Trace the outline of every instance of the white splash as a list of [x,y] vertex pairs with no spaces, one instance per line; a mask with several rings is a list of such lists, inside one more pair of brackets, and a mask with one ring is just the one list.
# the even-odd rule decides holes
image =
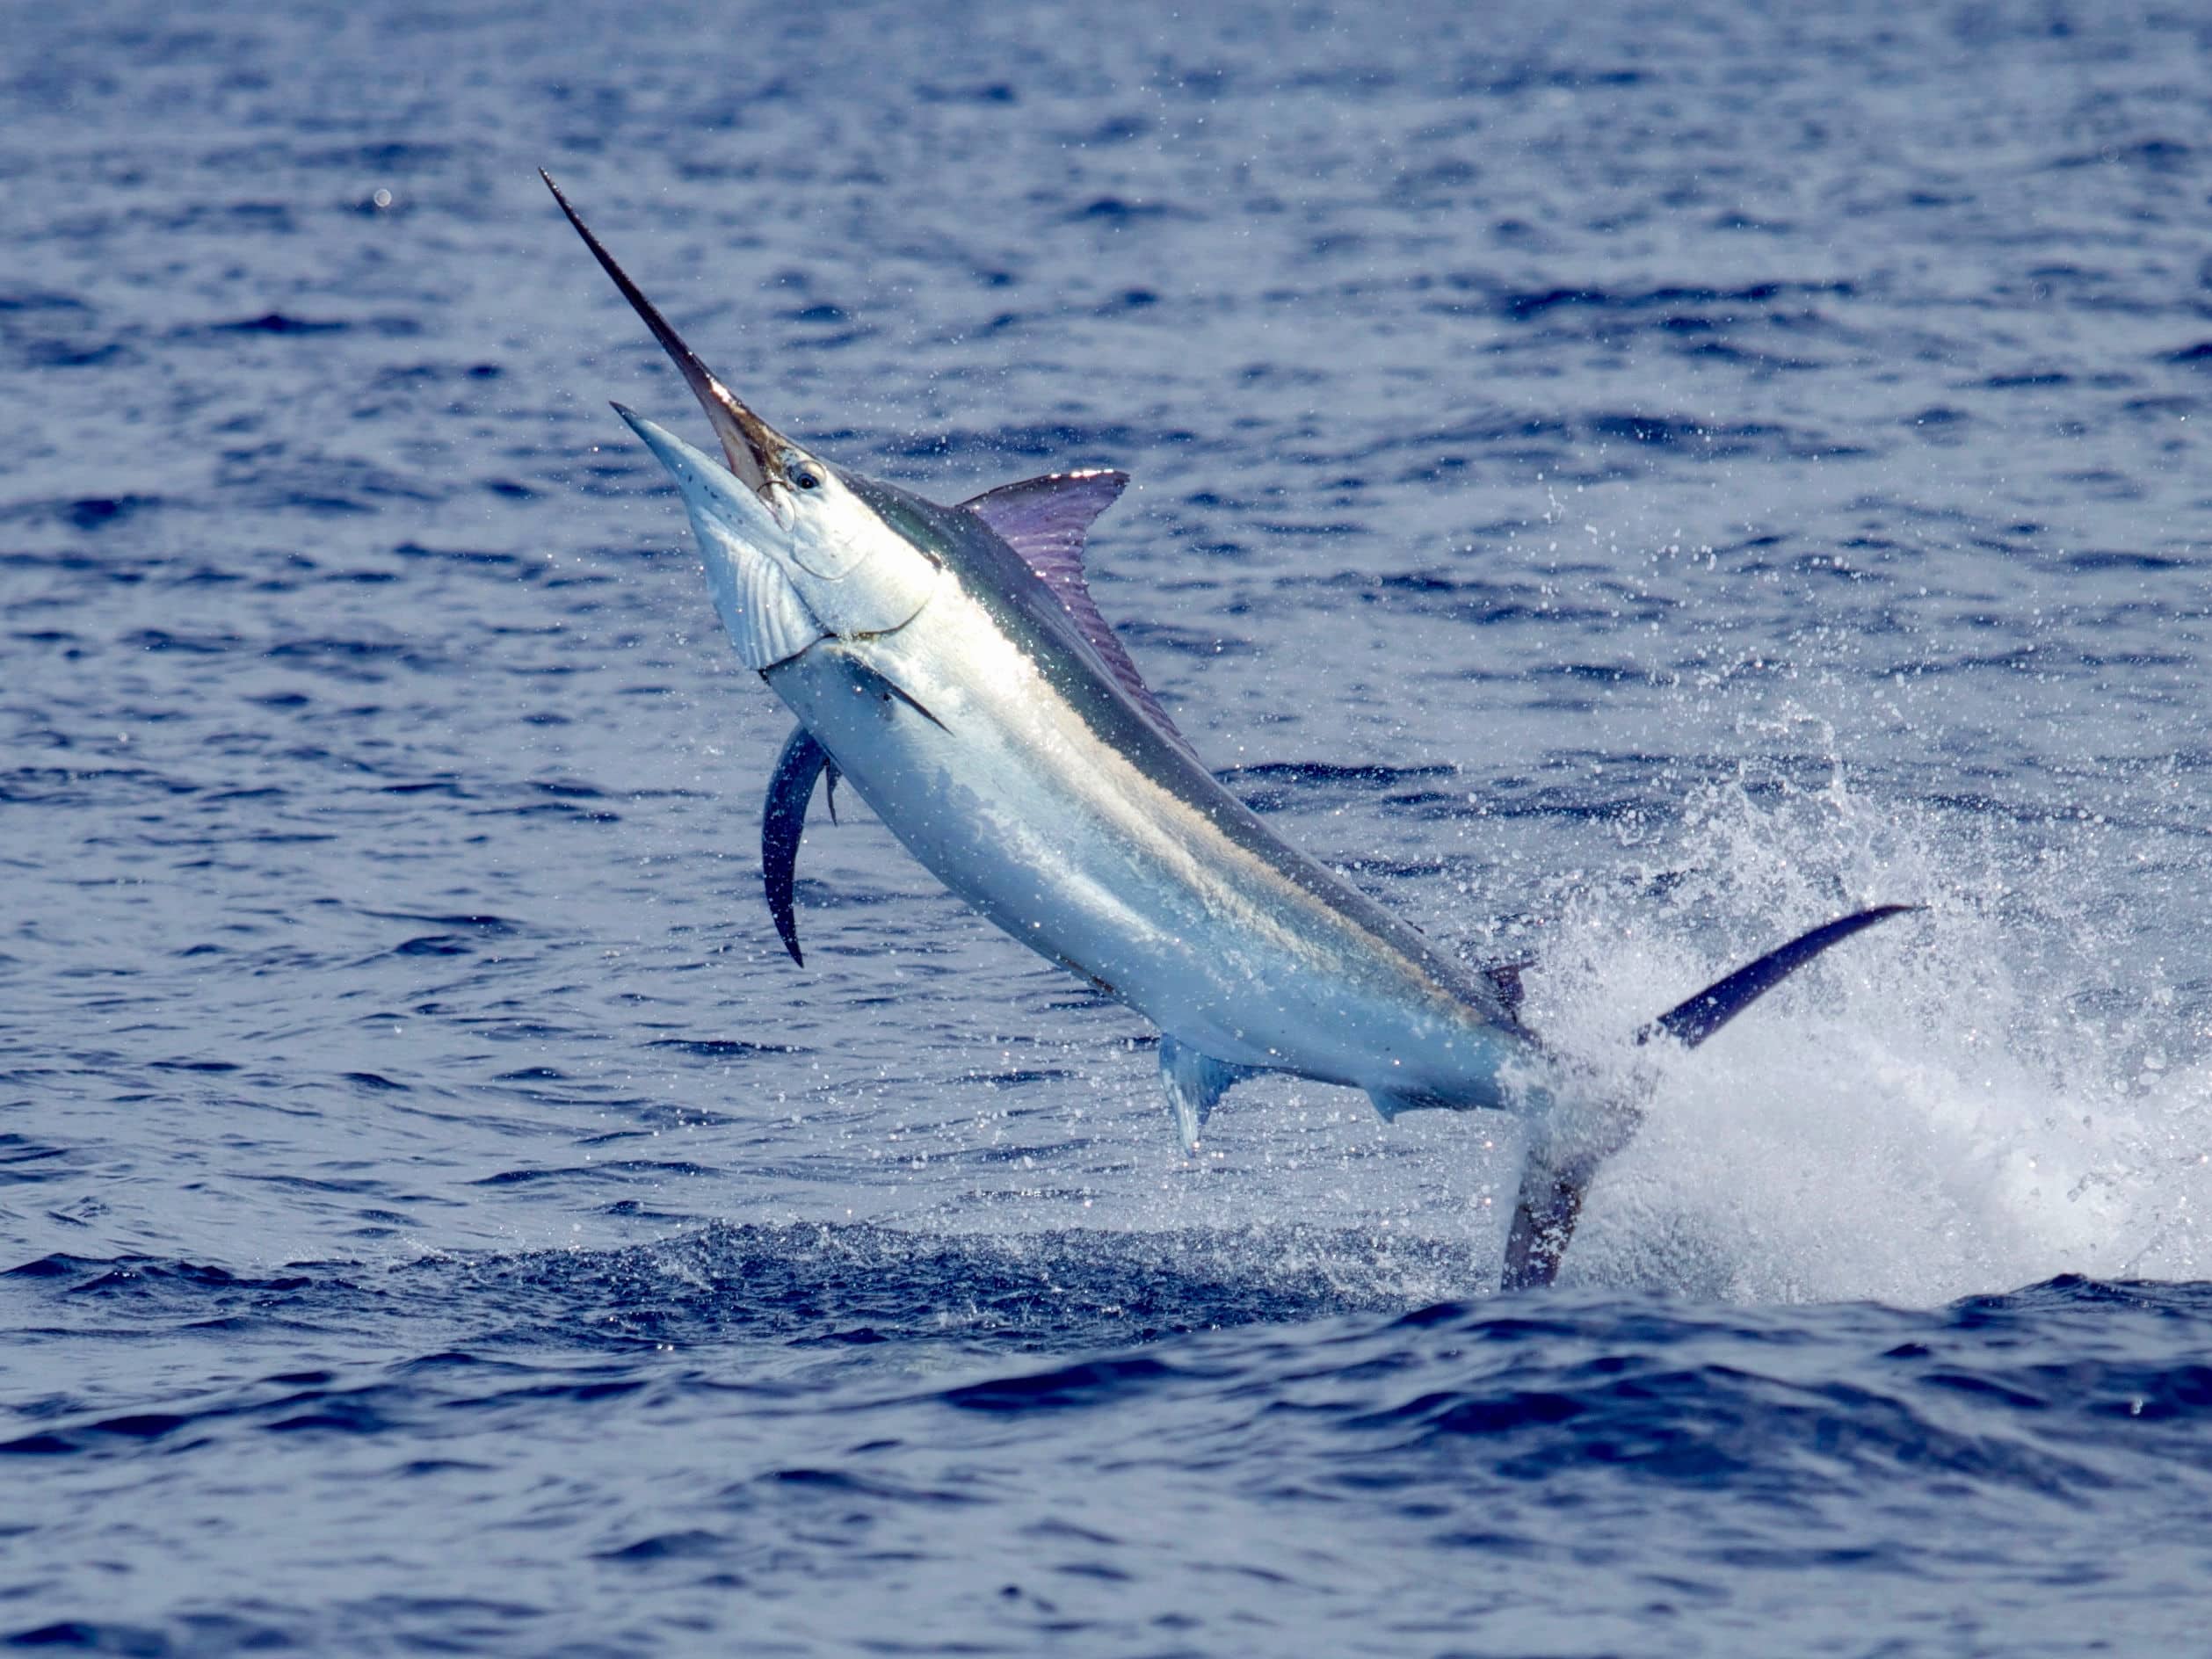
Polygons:
[[[2104,1278],[2202,1279],[2211,1255],[2198,1223],[2212,1204],[2212,1057],[2155,955],[2130,946],[2136,936],[2090,851],[2053,837],[2024,851],[1968,815],[1856,797],[1838,776],[1825,790],[1756,801],[1738,788],[1715,789],[1695,801],[1635,900],[1615,890],[1567,898],[1529,996],[1532,1025],[1624,1089],[1642,1075],[1652,1092],[1645,1128],[1594,1186],[1566,1277],[1583,1284],[1647,1285],[1744,1300],[1873,1299],[1922,1305],[2073,1272]],[[1622,1010],[1656,1010],[1798,929],[1857,905],[1897,899],[1931,907],[1848,943],[1695,1052],[1638,1050],[1627,1041]]]

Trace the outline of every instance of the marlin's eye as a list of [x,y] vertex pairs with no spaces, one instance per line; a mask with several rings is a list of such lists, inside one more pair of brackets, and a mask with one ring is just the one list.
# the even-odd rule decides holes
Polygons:
[[801,463],[791,469],[790,475],[792,482],[796,488],[802,490],[811,490],[819,487],[822,482],[819,473],[809,465]]

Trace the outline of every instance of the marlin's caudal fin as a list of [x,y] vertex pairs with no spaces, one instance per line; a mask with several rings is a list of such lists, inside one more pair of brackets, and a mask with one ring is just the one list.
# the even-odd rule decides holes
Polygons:
[[1891,904],[1869,909],[1824,924],[1726,976],[1660,1016],[1637,1033],[1637,1043],[1646,1042],[1653,1034],[1664,1032],[1690,1047],[1697,1047],[1768,990],[1833,945],[1892,916],[1919,909],[1918,905]]
[[[1502,1284],[1508,1291],[1551,1285],[1573,1234],[1587,1186],[1600,1163],[1634,1132],[1631,1116],[1615,1144],[1580,1147],[1572,1156],[1556,1160],[1532,1156],[1523,1178],[1507,1246]],[[1889,917],[1924,907],[1896,904],[1872,908],[1825,923],[1728,974],[1665,1012],[1636,1032],[1639,1045],[1657,1034],[1668,1035],[1693,1049],[1760,996],[1837,943]]]

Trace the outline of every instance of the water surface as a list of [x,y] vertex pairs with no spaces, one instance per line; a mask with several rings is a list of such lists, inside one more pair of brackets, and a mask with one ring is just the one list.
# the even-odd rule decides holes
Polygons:
[[[1533,17],[1441,7],[1221,16],[1184,9],[475,9],[11,7],[0,81],[0,1640],[110,1651],[1683,1655],[2160,1652],[2201,1628],[2212,1391],[2201,1215],[2212,1199],[2207,392],[2212,365],[2212,30],[2187,9],[1713,4]],[[1651,1090],[1648,1129],[1605,1175],[1557,1292],[1493,1295],[1519,1146],[1504,1120],[1432,1114],[1382,1126],[1360,1096],[1280,1078],[1232,1094],[1200,1164],[1176,1161],[1145,1025],[969,917],[859,808],[809,836],[793,967],[759,899],[757,800],[789,720],[719,640],[676,496],[606,400],[695,429],[680,383],[557,217],[544,165],[725,379],[827,454],[944,501],[1038,471],[1116,465],[1138,481],[1094,538],[1094,590],[1183,731],[1279,830],[1469,958],[1527,957],[1531,1023],[1599,1078]],[[1889,900],[1930,909],[1853,943],[1693,1057],[1634,1051],[1634,1027],[1734,963],[1842,909]]]

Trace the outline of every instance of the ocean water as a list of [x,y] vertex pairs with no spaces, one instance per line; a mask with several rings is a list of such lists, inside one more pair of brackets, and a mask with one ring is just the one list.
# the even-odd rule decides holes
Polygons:
[[[48,6],[7,4],[0,25],[0,1644],[125,1654],[2159,1655],[2201,1647],[2212,1564],[2212,18],[2187,5],[1598,4],[1570,8]],[[968,916],[856,805],[806,842],[794,967],[759,896],[758,799],[789,720],[719,639],[677,498],[608,399],[700,433],[681,384],[555,211],[542,165],[732,386],[830,457],[946,501],[1041,470],[1117,465],[1137,480],[1093,537],[1094,591],[1200,752],[1283,833],[1471,959],[1527,958],[1530,1023],[1606,1085],[1650,1090],[1645,1131],[1603,1174],[1556,1290],[1496,1293],[1516,1131],[1486,1114],[1379,1122],[1360,1096],[1277,1078],[1232,1093],[1200,1163],[1176,1158],[1145,1026]],[[1843,909],[1891,900],[1927,909],[1851,942],[1694,1054],[1635,1050],[1635,1027],[1731,965]]]

